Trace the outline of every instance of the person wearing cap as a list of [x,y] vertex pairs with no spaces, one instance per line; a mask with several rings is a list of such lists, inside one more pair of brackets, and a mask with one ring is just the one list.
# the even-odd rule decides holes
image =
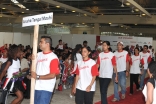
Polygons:
[[[125,99],[126,87],[126,76],[128,76],[129,72],[129,58],[130,60],[128,53],[128,52],[123,50],[123,42],[117,42],[117,50],[114,54],[116,58],[116,63],[117,69],[118,75],[117,73],[118,77],[118,82],[117,84],[114,80],[114,98],[112,101],[113,102],[119,101],[120,99],[118,91],[118,85],[120,85],[121,89],[121,95],[122,93],[121,99]],[[115,80],[116,75],[115,72],[113,76],[114,78]]]

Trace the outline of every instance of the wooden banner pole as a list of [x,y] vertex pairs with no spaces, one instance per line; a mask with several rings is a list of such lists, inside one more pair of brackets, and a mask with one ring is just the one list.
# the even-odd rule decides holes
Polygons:
[[[30,70],[36,72],[36,61],[37,53],[38,39],[39,25],[35,25],[34,28],[34,32],[33,45],[33,54],[35,58],[34,59],[33,61],[32,59],[32,65],[31,69],[33,70]],[[34,104],[34,99],[35,85],[35,79],[33,78],[31,78],[31,87],[30,100],[30,104]]]

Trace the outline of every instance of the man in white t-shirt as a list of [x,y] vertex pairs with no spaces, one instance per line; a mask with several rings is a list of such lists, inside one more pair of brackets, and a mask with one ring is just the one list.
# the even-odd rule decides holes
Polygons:
[[[151,56],[149,52],[148,54],[148,46],[146,45],[144,45],[143,50],[144,51],[139,53],[141,54],[139,54],[141,58],[142,57],[144,61],[144,69],[142,69],[142,73],[140,79],[140,90],[142,90],[144,85],[144,80],[147,72],[148,66],[148,65],[151,61]],[[148,73],[150,76],[149,70]]]
[[35,93],[34,104],[49,104],[51,99],[52,93],[53,92],[56,81],[56,75],[60,74],[59,67],[59,61],[57,57],[50,49],[50,48],[52,44],[52,39],[48,36],[42,36],[39,44],[40,48],[42,51],[37,54],[37,65],[36,74],[35,72],[31,72],[32,78],[35,78],[36,80],[35,89]]
[[[112,101],[113,102],[119,101],[120,99],[118,91],[118,87],[120,84],[121,90],[121,95],[122,93],[121,99],[125,99],[126,87],[126,76],[128,76],[129,72],[129,58],[130,60],[128,53],[128,52],[123,50],[123,42],[117,42],[117,49],[118,49],[114,54],[116,58],[116,62],[118,75],[118,82],[117,84],[114,80],[114,98]],[[113,76],[114,78],[115,79],[116,76],[115,72]]]

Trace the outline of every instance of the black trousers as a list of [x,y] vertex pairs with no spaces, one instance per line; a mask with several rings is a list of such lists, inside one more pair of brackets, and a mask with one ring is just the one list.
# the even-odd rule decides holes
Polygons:
[[101,99],[101,104],[108,104],[107,99],[107,95],[108,87],[111,81],[111,79],[109,78],[99,78],[100,87]]
[[136,87],[138,90],[140,86],[138,80],[140,74],[130,74],[130,93],[133,94],[133,83],[137,84],[136,85]]
[[93,104],[93,101],[94,91],[92,91],[88,92],[77,89],[76,88],[75,100],[76,104]]

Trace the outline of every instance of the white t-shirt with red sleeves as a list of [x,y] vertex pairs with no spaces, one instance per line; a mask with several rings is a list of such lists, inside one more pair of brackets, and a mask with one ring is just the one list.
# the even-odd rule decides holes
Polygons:
[[[59,68],[59,61],[56,55],[52,52],[47,53],[39,52],[37,56],[37,67],[36,71],[37,75],[43,75],[52,74],[56,74],[56,75],[60,73]],[[52,79],[46,80],[36,80],[35,90],[42,90],[52,92],[54,88],[56,82],[56,78]]]
[[116,60],[115,55],[111,52],[106,53],[102,52],[99,54],[99,56],[97,60],[97,64],[100,66],[99,75],[100,78],[112,78],[113,70],[113,66],[116,66]]
[[146,52],[147,53],[141,52],[138,54],[143,58],[144,62],[144,69],[147,69],[148,67],[148,63],[152,62],[151,61],[151,58],[150,53]]
[[[76,74],[79,75],[79,79],[77,84],[76,87],[78,89],[84,91],[86,91],[86,89],[90,84],[92,80],[93,76],[95,76],[99,75],[98,69],[94,60],[90,59],[85,61],[82,60],[77,63]],[[91,91],[95,91],[96,83],[96,81],[95,81],[91,88]]]
[[129,60],[129,57],[128,52],[123,50],[124,51],[118,52],[117,50],[114,54],[116,58],[117,68],[117,72],[127,71],[126,70],[126,64]]
[[140,74],[141,73],[140,68],[140,64],[144,65],[144,61],[143,58],[142,58],[138,55],[139,56],[134,55],[132,57],[131,55],[130,64],[131,65],[130,72],[132,74]]

